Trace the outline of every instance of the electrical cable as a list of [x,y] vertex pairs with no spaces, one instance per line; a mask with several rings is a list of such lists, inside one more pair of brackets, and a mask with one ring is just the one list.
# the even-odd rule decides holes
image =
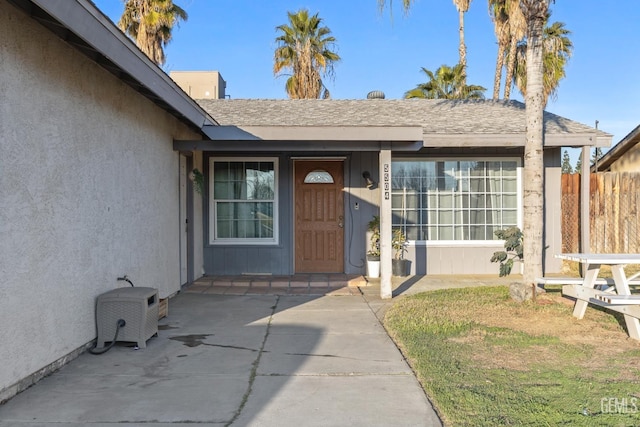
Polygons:
[[102,348],[97,349],[97,341],[95,346],[87,350],[90,354],[99,355],[105,353],[115,345],[119,332],[120,328],[126,326],[126,321],[123,319],[118,319],[116,329],[115,335],[113,339],[110,344]]

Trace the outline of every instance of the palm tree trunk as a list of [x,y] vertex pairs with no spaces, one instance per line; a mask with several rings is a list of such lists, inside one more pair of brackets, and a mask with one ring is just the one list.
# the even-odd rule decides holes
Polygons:
[[516,50],[518,41],[516,37],[512,35],[510,39],[510,43],[508,53],[506,74],[504,92],[504,99],[510,99],[510,92],[513,85],[515,71],[516,55]]
[[498,100],[499,98],[500,89],[502,77],[502,71],[504,64],[504,45],[499,43],[494,79],[493,100]]
[[464,38],[464,16],[465,12],[461,9],[459,12],[459,63],[461,64],[463,72],[463,76],[461,84],[462,86],[466,86],[466,73],[467,69],[466,52],[466,48]]
[[526,110],[526,140],[524,154],[523,232],[524,236],[523,245],[524,264],[523,279],[525,285],[532,285],[534,298],[536,286],[535,279],[542,276],[544,204],[543,200],[544,182],[544,174],[543,151],[544,140],[543,125],[544,92],[543,83],[543,26],[548,7],[548,0],[521,0],[521,6],[527,21],[527,86],[525,98]]

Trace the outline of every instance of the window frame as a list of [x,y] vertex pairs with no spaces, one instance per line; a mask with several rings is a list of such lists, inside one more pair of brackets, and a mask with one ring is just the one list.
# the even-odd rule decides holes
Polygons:
[[[276,157],[217,157],[211,156],[209,159],[209,200],[208,204],[209,210],[209,244],[214,246],[223,245],[249,245],[254,246],[275,245],[279,245],[279,194],[278,190],[279,184],[279,159]],[[226,199],[216,200],[214,196],[215,183],[214,162],[240,162],[245,163],[258,162],[265,163],[269,162],[273,163],[274,177],[273,200],[257,200],[260,202],[273,203],[273,238],[216,238],[217,227],[216,205],[218,201],[229,201]],[[238,201],[252,201],[250,200],[238,199]]]
[[[429,158],[411,157],[395,157],[392,159],[391,172],[392,183],[395,177],[394,172],[394,163],[399,162],[433,163],[440,162],[516,162],[516,226],[522,229],[522,159],[518,157],[474,157],[452,156],[450,157]],[[503,247],[503,241],[498,239],[486,240],[456,240],[452,239],[442,240],[428,240],[410,240],[409,243],[413,246],[429,246],[433,247],[444,246],[463,246],[486,247]],[[392,208],[392,219],[395,215],[397,208]],[[397,191],[392,188],[392,196],[397,195]],[[456,208],[453,208],[455,213],[461,211]],[[393,227],[398,227],[394,222]]]

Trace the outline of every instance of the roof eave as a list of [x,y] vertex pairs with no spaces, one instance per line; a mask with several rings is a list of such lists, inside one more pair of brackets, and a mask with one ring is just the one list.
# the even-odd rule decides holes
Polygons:
[[[526,144],[526,133],[486,134],[444,134],[424,133],[424,147],[494,147],[498,146],[505,147],[524,147]],[[545,135],[544,146],[548,148],[557,147],[578,147],[595,145],[599,147],[609,147],[611,140],[611,136],[606,134],[599,134],[594,145],[594,134],[590,133],[556,134],[550,133]]]
[[101,12],[88,0],[10,0],[61,38],[121,80],[152,101],[175,116],[200,130],[205,124],[217,124],[213,118],[183,91],[125,35]]
[[640,142],[640,125],[634,129],[604,155],[598,161],[598,171],[602,171],[607,169],[616,161],[620,158],[628,151]]
[[293,126],[206,126],[202,129],[211,140],[262,141],[380,141],[415,142],[422,141],[423,129],[419,126]]

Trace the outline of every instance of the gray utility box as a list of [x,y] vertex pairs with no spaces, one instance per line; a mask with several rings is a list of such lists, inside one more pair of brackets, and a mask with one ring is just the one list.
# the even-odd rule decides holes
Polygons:
[[136,342],[139,348],[145,348],[147,340],[158,332],[158,318],[159,302],[157,289],[145,287],[125,287],[115,289],[98,296],[96,306],[97,340],[97,348],[103,348],[106,342],[112,341],[116,332],[118,320],[123,319],[127,324],[120,329],[116,341]]

